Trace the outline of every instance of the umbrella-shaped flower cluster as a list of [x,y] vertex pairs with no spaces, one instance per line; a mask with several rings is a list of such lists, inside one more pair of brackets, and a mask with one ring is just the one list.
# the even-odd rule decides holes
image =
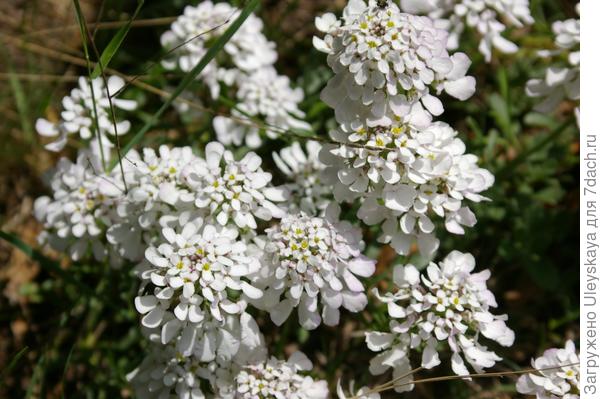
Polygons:
[[[514,333],[506,325],[507,317],[494,315],[489,311],[497,305],[494,295],[485,287],[491,273],[487,270],[477,273],[472,273],[475,267],[475,261],[472,255],[453,251],[440,264],[430,263],[425,273],[420,273],[413,265],[396,266],[394,270],[394,282],[397,287],[395,292],[381,295],[375,290],[375,294],[382,302],[386,303],[391,320],[389,324],[389,332],[368,332],[366,336],[367,345],[372,351],[382,352],[371,360],[370,369],[373,374],[381,374],[389,368],[395,369],[395,374],[403,374],[410,370],[409,358],[411,350],[422,350],[421,367],[432,368],[441,363],[438,352],[440,343],[445,342],[452,353],[451,362],[453,371],[458,375],[468,375],[468,370],[465,361],[478,372],[493,366],[501,358],[479,342],[481,336],[497,342],[503,346],[511,346],[514,340]],[[399,385],[398,391],[412,389],[410,384]]]

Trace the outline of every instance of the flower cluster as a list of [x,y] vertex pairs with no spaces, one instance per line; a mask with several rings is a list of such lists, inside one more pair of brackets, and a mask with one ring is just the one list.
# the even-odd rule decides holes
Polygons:
[[[575,112],[577,117],[579,113],[580,85],[580,19],[570,19],[563,21],[557,21],[551,26],[555,36],[555,50],[549,51],[540,51],[540,55],[544,57],[556,56],[560,60],[565,58],[568,62],[560,61],[548,68],[543,79],[532,79],[527,82],[526,93],[532,97],[539,97],[544,100],[536,106],[536,110],[543,113],[553,112],[564,99],[573,102],[576,106]],[[579,3],[575,8],[579,15]]]
[[[170,50],[174,49],[162,63],[165,68],[169,70],[179,69],[185,72],[191,71],[207,52],[210,47],[210,43],[223,34],[240,11],[227,3],[214,3],[210,1],[203,1],[197,6],[186,6],[183,13],[161,37],[161,43],[165,49]],[[274,43],[268,41],[262,32],[263,26],[262,20],[251,14],[246,21],[224,47],[223,59],[218,58],[210,62],[201,73],[200,77],[209,88],[213,98],[217,98],[220,92],[220,81],[231,86],[240,74],[249,74],[263,67],[272,65],[278,59]]]
[[431,256],[439,245],[434,233],[434,226],[430,216],[444,217],[446,229],[455,234],[464,234],[464,227],[472,227],[477,220],[469,208],[463,205],[463,200],[478,202],[488,199],[479,194],[493,185],[494,179],[490,172],[477,166],[477,157],[465,153],[465,145],[457,136],[457,132],[444,122],[435,122],[423,130],[417,130],[404,125],[394,125],[390,127],[361,127],[349,135],[339,130],[330,133],[335,140],[346,144],[324,146],[321,157],[327,168],[324,174],[325,181],[333,185],[337,201],[350,201],[359,196],[364,200],[356,215],[368,225],[382,224],[381,242],[388,243],[400,254],[408,254],[413,241],[417,242],[421,253]]
[[135,391],[136,397],[147,399],[174,397],[190,399],[205,399],[207,386],[220,397],[233,399],[235,390],[235,376],[247,362],[262,362],[266,357],[264,341],[253,318],[244,312],[239,318],[228,317],[226,323],[206,323],[193,348],[195,356],[184,356],[176,347],[174,343],[163,345],[159,343],[153,343],[149,352],[140,365],[127,376]]
[[406,12],[418,14],[425,14],[435,20],[435,25],[449,31],[448,48],[455,49],[459,47],[460,37],[466,27],[475,30],[481,37],[478,50],[483,54],[486,61],[491,62],[493,48],[503,53],[515,53],[518,49],[517,45],[502,36],[506,29],[504,21],[515,27],[521,27],[532,24],[534,20],[529,9],[529,0],[401,0],[401,8]]
[[[247,76],[243,75],[237,81],[238,88],[236,94],[238,103],[232,112],[233,118],[218,116],[213,119],[213,126],[219,141],[227,145],[234,145],[238,146],[244,143],[250,148],[256,148],[261,144],[260,129],[264,129],[269,138],[276,138],[281,131],[293,129],[300,130],[310,130],[310,125],[301,119],[306,115],[298,108],[298,104],[303,100],[304,96],[303,90],[299,88],[291,89],[289,77],[278,75],[274,67],[265,67]],[[262,122],[259,126],[249,121],[245,121],[245,116],[260,118]]]
[[351,0],[345,9],[343,19],[338,21],[333,14],[326,14],[316,20],[317,28],[327,34],[324,39],[314,38],[315,48],[328,54],[327,61],[335,74],[321,94],[323,101],[334,108],[337,120],[346,131],[366,122],[368,126],[389,125],[398,118],[415,126],[426,127],[431,121],[432,115],[437,116],[443,112],[443,105],[437,96],[444,92],[463,101],[473,95],[475,88],[475,79],[465,74],[471,62],[465,54],[449,55],[446,49],[447,32],[434,27],[433,21],[428,18],[402,13],[395,4],[388,2],[382,7],[380,1],[370,0],[367,5],[361,0]]
[[285,200],[285,193],[282,189],[268,186],[272,178],[270,173],[264,172],[260,167],[262,160],[258,155],[252,152],[247,153],[240,161],[235,161],[233,154],[225,149],[221,143],[217,142],[207,144],[205,153],[206,161],[202,160],[188,165],[183,172],[186,180],[195,193],[195,206],[206,211],[213,217],[219,225],[224,226],[231,222],[241,229],[257,229],[256,217],[268,221],[273,217],[280,218],[284,215],[284,211],[273,203]]
[[312,362],[301,352],[296,352],[285,362],[272,357],[268,361],[245,366],[236,378],[236,391],[234,397],[238,399],[272,398],[279,399],[326,399],[328,395],[327,383],[323,381],[315,381],[311,376],[303,376],[298,372],[312,370]]
[[[422,274],[412,265],[396,266],[394,270],[394,282],[398,289],[395,293],[387,293],[381,296],[375,289],[374,293],[383,302],[387,304],[389,314],[392,319],[389,324],[390,332],[367,332],[366,337],[367,346],[373,351],[382,352],[371,361],[370,370],[375,375],[382,373],[390,367],[394,368],[395,374],[402,374],[411,369],[408,360],[411,349],[422,350],[421,366],[427,368],[436,367],[440,362],[438,351],[440,342],[446,342],[452,354],[451,361],[453,371],[458,375],[468,375],[465,359],[477,372],[493,366],[501,358],[478,341],[481,335],[504,346],[511,346],[514,340],[514,333],[506,325],[507,316],[497,316],[490,313],[490,309],[497,306],[494,295],[485,287],[491,273],[487,270],[473,274],[475,261],[472,255],[453,251],[438,265],[432,262],[427,268],[427,272]],[[401,386],[396,390],[401,391],[411,389],[409,383]]]
[[315,329],[322,321],[327,325],[338,325],[340,315],[339,308],[343,307],[353,312],[358,312],[366,306],[367,300],[362,283],[356,276],[369,277],[374,273],[376,263],[360,253],[362,244],[360,231],[343,221],[338,221],[339,208],[331,204],[323,218],[309,216],[303,213],[286,215],[278,225],[266,230],[267,234],[263,241],[265,266],[257,279],[257,283],[266,286],[262,306],[268,310],[274,323],[280,325],[288,318],[293,308],[298,307],[298,315],[300,323],[305,329]]
[[[273,201],[283,201],[285,190],[270,186],[271,176],[260,168],[262,159],[253,153],[248,153],[239,161],[217,141],[206,145],[203,158],[193,154],[190,147],[145,149],[140,154],[131,151],[123,160],[124,172],[104,173],[97,157],[90,151],[82,151],[75,165],[66,159],[61,160],[51,179],[52,197],[41,197],[35,202],[36,215],[44,224],[45,230],[40,239],[58,250],[68,252],[74,260],[82,260],[91,253],[100,261],[109,256],[119,264],[125,259],[139,264],[136,269],[142,281],[134,306],[140,314],[144,333],[156,347],[150,357],[141,365],[135,381],[142,381],[140,397],[158,397],[170,393],[185,397],[201,395],[201,379],[208,380],[215,392],[228,380],[231,386],[236,375],[232,370],[233,364],[239,369],[250,360],[247,353],[265,348],[258,327],[246,310],[249,300],[259,300],[264,293],[252,283],[250,277],[259,274],[262,251],[252,241],[258,235],[256,218],[267,220],[285,215]],[[214,382],[212,370],[220,370],[220,381]]]
[[[99,174],[102,170],[99,159],[90,151],[80,151],[75,164],[65,158],[61,158],[55,170],[51,171],[49,184],[53,193],[52,197],[44,196],[37,198],[34,205],[34,212],[37,219],[43,223],[44,230],[39,238],[40,243],[49,245],[56,250],[67,253],[74,260],[81,260],[91,251],[95,259],[99,261],[106,259],[107,255],[115,255],[105,243],[104,235],[114,219],[116,203],[112,200],[111,195],[120,190],[119,183],[112,182],[110,177]],[[118,258],[111,256],[111,262],[119,262]]]
[[281,149],[279,153],[275,152],[272,154],[274,162],[281,172],[286,176],[288,183],[283,185],[290,198],[287,204],[288,212],[293,213],[301,211],[309,215],[315,216],[323,213],[331,201],[331,186],[325,184],[322,174],[325,169],[325,165],[320,161],[318,156],[322,146],[318,142],[312,141],[307,141],[305,145],[306,149],[306,155],[299,142],[294,142],[291,146]]
[[[146,254],[150,267],[141,273],[142,279],[149,282],[151,287],[143,289],[145,294],[137,297],[135,301],[137,311],[144,315],[142,325],[148,328],[161,328],[161,343],[166,344],[179,335],[188,339],[180,342],[179,351],[186,355],[191,353],[198,325],[211,318],[222,323],[225,314],[241,314],[246,308],[245,295],[255,299],[262,297],[262,292],[245,281],[244,277],[258,270],[259,266],[258,261],[248,256],[246,243],[237,240],[238,231],[222,227],[217,228],[210,224],[202,226],[202,219],[194,219],[175,229],[168,227],[163,229],[164,240],[160,245],[147,247]],[[230,299],[233,293],[237,293],[234,300]]]
[[555,348],[546,350],[542,356],[532,361],[532,367],[539,371],[523,375],[518,379],[516,387],[518,392],[527,395],[535,395],[537,399],[555,399],[559,398],[568,399],[579,399],[580,391],[580,383],[579,356],[576,350],[575,345],[572,341],[568,341],[564,348]]
[[117,203],[115,219],[107,232],[107,240],[122,257],[130,261],[137,262],[143,260],[146,247],[157,240],[166,222],[178,217],[186,211],[193,210],[194,194],[182,178],[182,171],[189,164],[200,159],[192,151],[190,147],[170,148],[164,145],[156,151],[149,148],[144,148],[141,155],[135,151],[129,152],[123,161],[126,183],[128,188],[127,192],[115,192],[114,199]]
[[79,134],[82,139],[88,142],[96,154],[100,157],[102,153],[107,153],[114,145],[106,135],[124,135],[130,130],[130,122],[126,120],[120,121],[113,121],[110,107],[116,108],[128,111],[134,110],[137,106],[136,101],[108,97],[116,94],[124,86],[124,82],[120,77],[112,76],[107,79],[106,87],[102,77],[91,80],[84,77],[79,77],[79,86],[71,91],[70,95],[63,98],[62,103],[63,108],[60,121],[54,123],[41,118],[36,121],[36,130],[43,137],[56,137],[56,141],[46,145],[47,150],[58,151],[63,149],[67,143],[68,135]]
[[451,55],[446,50],[447,33],[435,27],[431,19],[402,13],[393,3],[370,1],[367,5],[361,0],[349,1],[340,22],[331,13],[317,19],[317,28],[328,33],[324,39],[314,38],[315,47],[328,53],[328,62],[335,74],[322,93],[323,100],[334,107],[340,128],[329,133],[336,144],[324,145],[320,153],[321,161],[328,166],[323,175],[325,182],[333,186],[336,201],[351,201],[360,199],[361,203],[357,216],[366,223],[372,225],[382,223],[381,242],[389,243],[401,254],[407,254],[415,240],[423,254],[431,256],[439,245],[430,216],[434,214],[444,218],[447,230],[456,234],[464,234],[464,227],[472,227],[476,221],[474,214],[461,202],[465,199],[478,202],[485,199],[480,193],[493,185],[494,178],[489,172],[477,166],[477,157],[465,153],[465,144],[456,137],[458,133],[445,123],[432,121],[445,110],[438,96],[443,91],[463,101],[474,93],[475,80],[466,74],[471,60],[463,53]]
[[[311,127],[302,120],[304,113],[297,107],[304,98],[304,92],[299,88],[292,88],[289,78],[278,74],[273,65],[277,58],[274,44],[263,35],[263,21],[251,14],[241,27],[226,44],[222,53],[209,63],[200,75],[200,79],[208,86],[213,100],[217,100],[221,94],[223,86],[232,90],[237,103],[231,113],[231,117],[221,116],[213,118],[213,126],[218,140],[223,144],[239,146],[245,144],[250,148],[257,148],[261,143],[260,130],[266,125],[265,131],[271,139],[279,130],[296,129],[306,130]],[[238,14],[238,9],[226,3],[213,3],[209,1],[202,1],[197,7],[187,6],[183,14],[171,25],[171,29],[163,34],[161,41],[166,50],[176,48],[162,64],[168,70],[179,69],[188,73],[210,49],[210,43],[227,29],[229,24]],[[249,117],[253,119],[258,118],[261,122],[255,123]]]
[[142,160],[134,159],[135,173],[148,176],[146,188],[141,184],[130,189],[131,194],[136,189],[141,190],[138,203],[151,213],[142,219],[155,220],[154,227],[161,229],[161,235],[146,243],[145,261],[137,268],[143,283],[134,304],[142,317],[141,322],[150,340],[163,347],[165,359],[157,363],[159,368],[173,368],[174,377],[168,385],[165,379],[157,382],[158,389],[184,398],[187,392],[202,396],[202,380],[207,380],[213,392],[219,392],[224,397],[233,392],[230,386],[241,367],[251,360],[246,352],[255,352],[255,348],[264,347],[256,322],[246,311],[249,301],[259,301],[264,292],[250,279],[260,271],[261,250],[253,242],[258,228],[256,218],[264,220],[283,216],[283,211],[273,202],[284,199],[283,191],[270,185],[271,175],[260,168],[262,159],[253,153],[248,153],[239,161],[217,141],[205,146],[204,158],[193,155],[188,148],[169,150],[161,147],[160,158],[150,151],[146,151]]

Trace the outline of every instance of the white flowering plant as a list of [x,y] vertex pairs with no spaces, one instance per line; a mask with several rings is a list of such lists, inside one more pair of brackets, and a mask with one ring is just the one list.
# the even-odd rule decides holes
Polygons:
[[[17,304],[27,310],[10,324],[16,338],[25,319],[33,327],[9,343],[27,342],[33,354],[24,358],[33,364],[29,395],[56,392],[74,396],[167,399],[270,399],[426,397],[475,397],[509,391],[539,398],[579,398],[579,372],[573,298],[577,283],[560,268],[572,259],[562,249],[571,245],[573,201],[579,97],[579,7],[560,11],[550,0],[534,7],[526,0],[370,0],[281,2],[202,0],[183,6],[176,1],[162,0],[131,10],[109,4],[97,14],[108,19],[129,11],[133,22],[91,23],[78,1],[74,1],[84,58],[63,53],[53,45],[23,44],[30,50],[79,65],[63,76],[44,75],[44,79],[71,81],[61,101],[41,104],[35,118],[22,117],[33,151],[44,183],[32,188],[22,206],[35,229],[28,244],[2,229],[0,237],[29,254],[40,265],[29,282],[21,283]],[[20,397],[23,388],[11,380],[0,386],[0,396]],[[517,369],[510,381],[476,379],[482,374]],[[20,93],[22,75],[12,75],[13,90]],[[19,114],[32,98],[18,96]],[[103,30],[116,24],[121,29],[112,37]]]

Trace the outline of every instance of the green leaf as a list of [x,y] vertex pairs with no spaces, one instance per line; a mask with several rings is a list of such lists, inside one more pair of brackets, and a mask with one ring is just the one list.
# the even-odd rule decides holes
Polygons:
[[14,369],[21,359],[29,349],[26,345],[25,347],[20,350],[11,360],[7,367],[0,373],[0,387],[2,387],[7,376],[10,372]]
[[11,60],[9,58],[7,62],[10,85],[14,95],[15,103],[21,122],[21,126],[26,142],[31,143],[34,139],[34,135],[32,125],[30,119],[29,105],[27,100],[27,96],[18,78],[15,74]]
[[91,63],[87,41],[87,31],[88,31],[85,19],[80,5],[79,0],[73,0],[76,16],[78,23],[87,67],[88,73],[88,84],[90,89],[92,100],[92,109],[93,111],[92,116],[95,136],[98,141],[98,146],[100,150],[101,159],[103,168],[106,169],[106,161],[103,146],[101,143],[101,137],[99,133],[100,129],[99,128],[96,96],[91,78],[92,72]]
[[51,272],[52,272],[66,278],[71,277],[67,272],[60,267],[58,263],[46,257],[34,249],[14,235],[0,230],[0,238],[6,241],[27,255],[28,257],[37,262],[44,268]]
[[488,99],[491,110],[491,114],[498,126],[506,138],[510,141],[512,145],[518,148],[519,144],[515,133],[515,129],[511,121],[510,108],[505,99],[497,93],[492,93]]
[[[215,42],[209,49],[203,57],[193,69],[188,73],[184,77],[180,83],[167,100],[163,104],[160,108],[152,117],[135,135],[123,148],[123,154],[125,154],[142,139],[143,136],[157,123],[164,112],[170,107],[173,102],[196,78],[221,50],[241,26],[258,5],[260,0],[250,0],[242,10],[240,14],[237,18],[219,38]],[[111,171],[115,167],[119,160],[113,160],[110,166]]]
[[127,24],[120,28],[103,51],[90,77],[93,79],[99,77],[106,68],[122,44],[130,29],[132,23],[136,18],[144,3],[144,0],[138,0],[138,5]]
[[30,258],[35,261],[38,262],[41,267],[49,272],[57,275],[66,282],[70,283],[78,287],[82,293],[93,296],[94,292],[91,288],[82,282],[77,280],[69,273],[66,270],[62,269],[58,263],[46,257],[38,251],[34,249],[14,235],[0,230],[0,238],[6,241],[24,253]]

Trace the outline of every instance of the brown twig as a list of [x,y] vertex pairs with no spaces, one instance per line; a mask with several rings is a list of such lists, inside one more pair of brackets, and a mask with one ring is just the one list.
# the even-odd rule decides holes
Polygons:
[[[167,25],[171,23],[177,19],[177,17],[160,17],[162,18],[145,19],[137,20],[132,22],[131,27],[147,27]],[[66,31],[79,29],[79,25],[68,25],[68,26],[44,29],[26,33],[22,36],[27,37],[45,36]],[[118,29],[127,24],[127,21],[112,21],[110,22],[98,22],[89,24],[88,26],[96,30],[113,29]]]
[[[513,375],[518,375],[560,369],[564,367],[578,366],[580,363],[571,363],[558,366],[537,369],[533,368],[514,371],[504,372],[483,373],[479,373],[464,375],[445,376],[428,378],[397,384],[392,384],[388,383],[375,387],[362,395],[366,395],[372,393],[377,393],[404,386],[434,382],[454,380],[462,380],[474,378],[488,378],[503,377]],[[350,398],[351,399],[359,399],[358,395]]]

